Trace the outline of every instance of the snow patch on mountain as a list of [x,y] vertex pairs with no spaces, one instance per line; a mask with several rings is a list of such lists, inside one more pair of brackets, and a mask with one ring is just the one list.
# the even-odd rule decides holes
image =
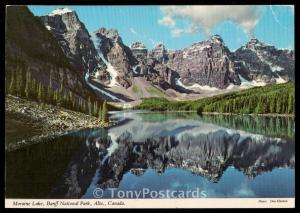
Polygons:
[[281,67],[276,65],[270,65],[269,63],[270,69],[271,67],[272,72],[281,71],[285,69]]
[[49,25],[48,25],[46,25],[47,30],[49,30],[50,32],[51,28]]
[[85,77],[85,81],[92,89],[97,91],[101,93],[106,96],[110,97],[113,100],[121,102],[125,102],[125,101],[115,96],[110,93],[103,90],[97,87],[90,83],[88,79],[89,77],[89,72],[86,72]]
[[197,89],[206,90],[215,91],[219,90],[219,89],[215,87],[211,87],[207,85],[203,86],[200,85],[196,83],[190,86],[187,86],[182,83],[180,79],[180,78],[176,80],[176,85],[180,86],[186,89],[192,89],[190,90]]
[[199,44],[195,44],[197,45],[194,45],[184,51],[183,52],[183,58],[187,58],[190,54],[194,54],[199,52],[200,51],[204,51],[202,50],[211,48],[211,45],[207,44],[208,45],[199,46]]
[[97,56],[98,60],[102,60],[106,65],[107,69],[106,70],[109,74],[111,78],[110,80],[110,84],[107,86],[111,87],[115,86],[119,86],[118,82],[117,82],[116,78],[118,75],[117,71],[114,68],[104,57],[102,52],[101,52],[99,47],[101,42],[101,40],[100,39],[96,37],[95,33],[91,33],[91,39],[94,44],[95,47],[98,54]]
[[287,81],[282,78],[282,77],[278,75],[278,78],[275,78],[277,84],[286,83]]
[[60,15],[68,13],[73,12],[73,11],[67,8],[61,8],[57,9],[53,11],[48,14],[50,16]]
[[118,75],[117,71],[114,68],[104,57],[103,54],[98,51],[99,56],[103,61],[106,64],[107,68],[108,69],[106,69],[109,74],[111,78],[110,83],[108,86],[111,87],[115,86],[119,86],[118,82],[117,82],[116,78]]
[[240,81],[241,79],[241,84],[240,86],[245,88],[246,87],[255,87],[260,86],[264,86],[267,84],[264,82],[259,82],[254,80],[250,81],[247,80],[240,75],[239,74]]
[[139,65],[136,65],[132,67],[133,73],[138,74],[136,70],[138,66]]

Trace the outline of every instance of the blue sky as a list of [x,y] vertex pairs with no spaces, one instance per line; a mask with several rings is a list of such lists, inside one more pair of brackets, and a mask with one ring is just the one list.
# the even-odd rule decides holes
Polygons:
[[[194,43],[207,39],[209,35],[204,29],[209,29],[209,34],[220,34],[229,49],[234,50],[245,44],[249,39],[250,34],[246,32],[250,28],[255,37],[264,42],[275,46],[279,48],[285,48],[294,49],[294,13],[291,7],[285,6],[260,6],[260,14],[255,14],[253,8],[242,11],[232,9],[231,16],[222,15],[211,23],[210,13],[207,11],[206,15],[199,15],[198,9],[190,10],[182,10],[182,8],[177,8],[169,10],[164,10],[158,6],[28,6],[35,16],[46,15],[55,9],[65,7],[76,11],[80,19],[85,25],[89,32],[93,32],[102,27],[117,29],[124,43],[128,45],[136,41],[142,41],[150,50],[157,42],[163,42],[168,49],[180,49],[188,46]],[[166,16],[171,17],[172,20],[164,24],[159,22]],[[188,32],[188,26],[192,26],[192,23],[198,30]],[[190,14],[186,11],[192,11]],[[175,36],[176,29],[178,33]]]

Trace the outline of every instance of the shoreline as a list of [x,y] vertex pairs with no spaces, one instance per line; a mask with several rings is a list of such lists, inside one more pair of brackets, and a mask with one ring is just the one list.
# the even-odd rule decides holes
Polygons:
[[[43,104],[14,96],[7,95],[5,101],[5,151],[13,151],[28,146],[57,138],[58,137],[76,132],[81,130],[95,128],[108,128],[113,127],[116,125],[122,125],[118,122],[105,123],[99,122],[98,118],[63,108],[58,106]],[[252,116],[275,117],[290,117],[294,118],[295,114],[252,114],[225,113],[213,112],[202,112],[202,115],[215,115]],[[169,111],[156,111],[146,110],[142,112],[138,110],[142,113],[196,113],[200,116],[195,110],[186,111],[179,110]],[[128,110],[120,110],[125,112]]]
[[[256,116],[273,117],[295,117],[295,114],[279,114],[275,113],[259,114],[252,113],[248,114],[236,113],[230,113],[212,112],[202,112],[203,115],[232,115],[249,116]],[[196,110],[188,110],[190,111],[176,110],[169,111],[165,110],[160,111],[158,110],[143,110],[146,112],[139,112],[142,113],[197,113],[197,115],[202,116],[196,112],[198,111]],[[140,111],[142,111],[139,109],[135,109]],[[124,111],[126,110],[122,110],[120,111]],[[133,110],[134,112],[134,109]]]
[[[295,115],[293,114],[279,114],[275,113],[261,114],[250,113],[250,114],[234,113],[228,113],[212,112],[202,112],[203,115],[232,115],[249,116],[254,116],[271,117],[295,117]],[[197,114],[199,115],[198,112]]]
[[[24,148],[25,147],[40,143],[41,143],[44,141],[52,140],[65,135],[77,132],[78,131],[88,129],[95,128],[98,126],[94,126],[96,127],[86,128],[84,127],[76,129],[71,129],[63,132],[57,131],[54,132],[46,135],[42,134],[43,135],[35,135],[33,136],[29,139],[25,140],[21,140],[14,142],[13,142],[8,145],[6,143],[5,150],[5,151],[9,152]],[[100,126],[99,128],[101,128]]]
[[57,106],[45,104],[41,104],[37,102],[21,98],[15,96],[7,95],[5,101],[5,151],[11,151],[35,144],[62,136],[68,134],[76,132],[84,129],[99,128],[109,128],[113,123],[105,123],[99,122],[98,118],[87,115],[83,113],[70,110]]

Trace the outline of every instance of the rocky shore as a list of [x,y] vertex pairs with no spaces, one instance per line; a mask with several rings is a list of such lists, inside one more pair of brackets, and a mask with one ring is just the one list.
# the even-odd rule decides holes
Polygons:
[[66,134],[77,131],[81,129],[100,127],[109,127],[109,123],[102,123],[95,117],[78,112],[73,111],[57,106],[50,105],[36,102],[9,95],[7,94],[5,104],[5,148],[8,152],[22,147],[60,136]]

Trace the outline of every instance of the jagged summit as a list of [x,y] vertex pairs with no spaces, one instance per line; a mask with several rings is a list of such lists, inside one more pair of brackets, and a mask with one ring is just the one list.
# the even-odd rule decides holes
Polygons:
[[256,38],[252,37],[254,38],[252,38],[246,43],[245,47],[248,48],[253,49],[257,47],[271,47],[272,45],[267,44],[261,41]]
[[146,49],[145,45],[141,42],[135,42],[131,44],[130,48],[133,49]]
[[59,8],[54,10],[48,14],[49,16],[62,15],[68,13],[73,13],[75,12],[67,8]]
[[294,60],[293,51],[289,52],[282,50],[278,49],[274,46],[265,43],[256,38],[251,38],[245,45],[235,51],[234,55],[237,62],[242,62],[242,65],[238,65],[241,69],[246,71],[238,71],[248,75],[250,79],[257,81],[261,81],[266,83],[279,82],[285,82],[294,79]]
[[160,62],[166,62],[168,59],[168,52],[163,43],[162,42],[158,42],[160,43],[157,43],[155,47],[149,52],[149,57],[152,58],[153,58]]
[[[93,33],[83,32],[84,26],[80,21],[76,13],[66,8],[61,8],[51,12],[58,15],[47,16],[44,21],[45,25],[51,32],[55,34],[62,47],[70,58],[74,59],[74,55],[78,56],[74,62],[80,62],[80,64],[86,64],[85,69],[94,70],[96,50],[93,50],[92,45],[100,52],[103,57],[115,70],[116,81],[123,87],[128,88],[132,85],[134,78],[143,76],[152,83],[166,88],[166,82],[170,84],[172,88],[177,88],[173,81],[176,75],[180,78],[180,82],[185,86],[198,86],[201,88],[206,86],[220,89],[224,89],[231,85],[241,85],[241,80],[239,75],[248,80],[262,81],[267,83],[272,82],[279,76],[286,80],[293,79],[293,51],[278,51],[274,46],[266,44],[253,37],[249,38],[249,41],[240,48],[231,53],[221,35],[215,34],[210,36],[205,40],[197,42],[186,48],[174,51],[169,51],[162,42],[157,42],[153,48],[148,49],[141,41],[137,41],[128,46],[122,42],[122,38],[117,29],[113,29],[101,27]],[[90,39],[95,43],[92,44],[83,42]],[[77,39],[79,45],[76,44]]]
[[210,41],[219,43],[223,43],[223,40],[221,36],[217,34],[216,35],[212,35],[209,39]]
[[39,17],[42,22],[45,26],[54,36],[60,45],[65,54],[72,62],[75,65],[83,72],[86,73],[86,71],[93,72],[97,66],[98,68],[99,63],[96,57],[97,53],[93,43],[92,43],[89,33],[85,27],[85,26],[80,20],[76,12],[71,10],[67,8],[60,8],[53,11],[49,15]]
[[165,48],[165,46],[162,42],[158,42],[155,46],[155,48],[162,48],[160,49]]
[[121,42],[121,37],[119,35],[118,31],[115,29],[107,29],[103,27],[101,28],[96,31],[95,32],[96,35],[101,38],[105,37],[111,40],[112,41],[117,42]]

